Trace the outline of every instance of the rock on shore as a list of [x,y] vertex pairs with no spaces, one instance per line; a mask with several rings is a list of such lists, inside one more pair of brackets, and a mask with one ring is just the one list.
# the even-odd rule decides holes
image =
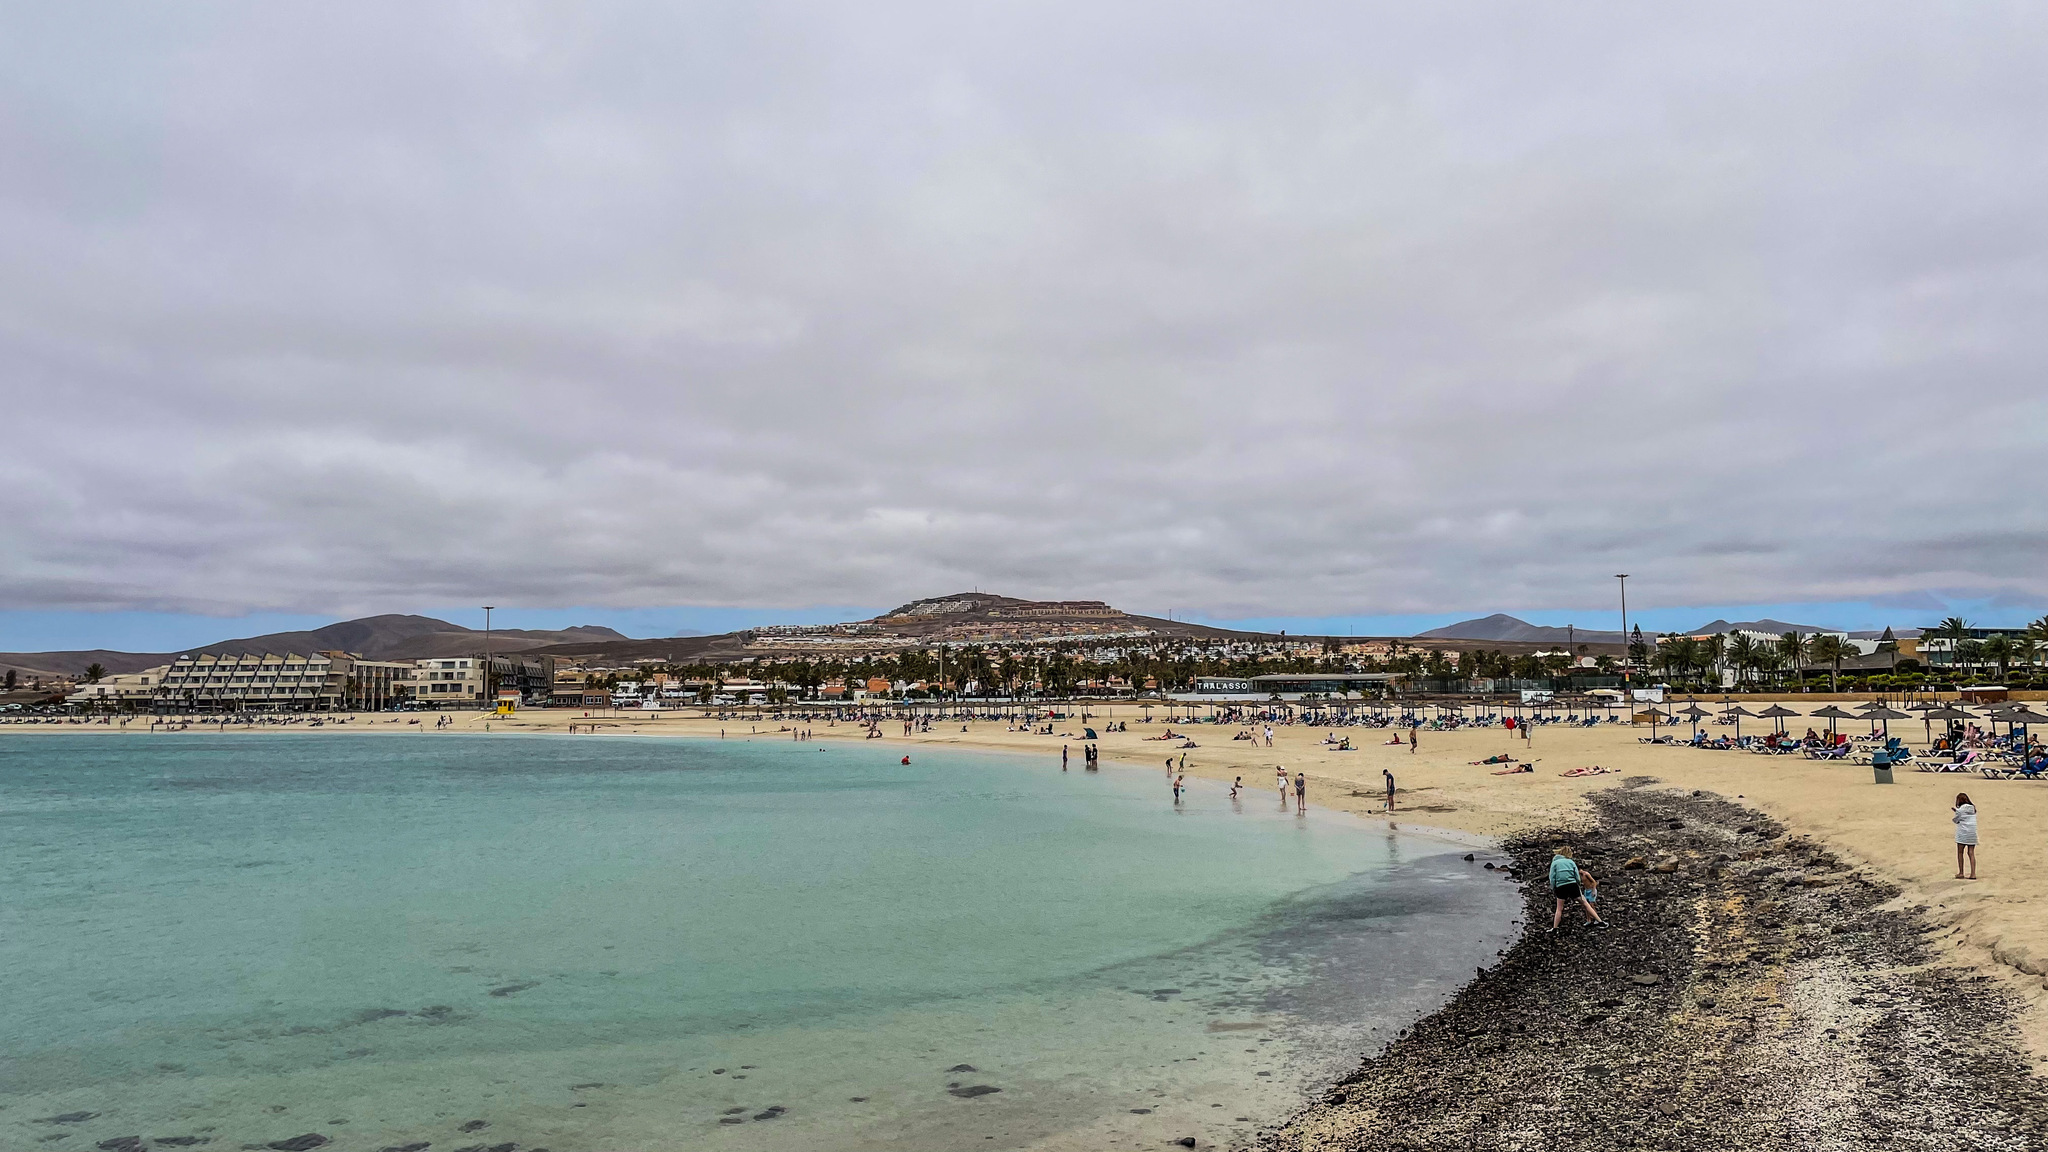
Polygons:
[[1899,1149],[2048,1150],[2048,1085],[2032,1075],[2011,1023],[2012,1006],[1990,978],[1938,965],[1914,912],[1880,909],[1897,894],[1745,808],[1702,794],[1685,795],[1633,785],[1593,796],[1596,824],[1565,835],[1600,885],[1608,932],[1586,928],[1574,911],[1554,938],[1546,869],[1556,834],[1526,836],[1508,845],[1529,901],[1529,930],[1502,963],[1279,1129],[1258,1137],[1265,1152],[1415,1148],[1455,1152],[1601,1152],[1607,1150]]

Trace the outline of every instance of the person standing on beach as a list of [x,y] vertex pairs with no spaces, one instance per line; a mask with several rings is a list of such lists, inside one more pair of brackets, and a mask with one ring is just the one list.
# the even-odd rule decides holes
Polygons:
[[[1958,793],[1952,813],[1952,821],[1955,826],[1955,838],[1957,858],[1957,879],[1975,880],[1975,849],[1978,841],[1977,810],[1966,793]],[[1966,853],[1968,864],[1968,876],[1964,874]]]
[[1264,728],[1264,736],[1265,746],[1269,748],[1273,746],[1273,730],[1271,725],[1267,724]]
[[1417,727],[1411,726],[1409,732],[1409,748],[1411,755],[1416,752],[1418,745]]
[[1391,812],[1395,810],[1395,797],[1396,787],[1395,778],[1389,769],[1383,768],[1383,775],[1385,783],[1386,801],[1386,811]]
[[1294,780],[1294,788],[1296,800],[1297,814],[1305,814],[1305,796],[1306,780],[1305,773],[1298,771]]
[[1069,759],[1068,746],[1063,744],[1062,749],[1062,772],[1068,771],[1068,763]]
[[1276,765],[1276,776],[1281,798],[1284,806],[1286,802],[1289,782],[1284,766]]
[[1552,933],[1556,933],[1561,925],[1562,914],[1568,901],[1577,902],[1594,926],[1604,928],[1608,926],[1591,904],[1584,897],[1581,887],[1581,873],[1573,857],[1573,850],[1567,845],[1557,845],[1550,868],[1550,881],[1555,902]]

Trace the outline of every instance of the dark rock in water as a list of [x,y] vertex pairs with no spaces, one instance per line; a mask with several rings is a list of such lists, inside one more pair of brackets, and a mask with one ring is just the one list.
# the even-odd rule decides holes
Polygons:
[[945,1070],[950,1073],[969,1073],[977,1071],[975,1067],[969,1064],[962,1063]]
[[539,982],[535,981],[526,981],[503,986],[489,990],[488,995],[503,998],[538,986]]
[[948,1089],[961,1087],[961,1083],[958,1081],[951,1081],[946,1086]]
[[1145,1108],[1134,1108],[1129,1110],[1133,1114],[1150,1114],[1153,1109]]
[[1475,859],[1475,853],[1466,853],[1463,858],[1465,861],[1470,862]]
[[264,1146],[277,1152],[305,1152],[329,1143],[329,1139],[323,1135],[315,1133],[307,1133],[287,1139],[271,1142]]
[[974,1098],[998,1092],[1002,1089],[988,1085],[972,1085],[964,1087],[952,1088],[948,1090],[951,1095],[961,1098]]
[[207,1138],[196,1136],[175,1136],[171,1137],[155,1137],[152,1142],[159,1145],[184,1147],[207,1142]]
[[410,1015],[407,1011],[388,1008],[375,1008],[359,1011],[354,1019],[359,1023],[367,1023],[394,1017],[402,1017]]
[[142,1147],[142,1138],[138,1135],[131,1135],[112,1138],[98,1142],[96,1147],[109,1152],[135,1152]]
[[473,1132],[482,1130],[489,1127],[489,1122],[481,1119],[474,1119],[463,1124],[459,1127],[459,1131],[466,1132]]
[[779,1117],[787,1110],[779,1106],[774,1106],[755,1114],[752,1118],[757,1121],[773,1120]]
[[404,1145],[388,1146],[380,1150],[380,1152],[423,1152],[430,1147],[430,1142],[421,1141],[410,1143]]
[[1192,1137],[1184,1137],[1173,1142],[1179,1146],[1187,1148],[1195,1148],[1197,1141]]
[[36,1123],[55,1124],[68,1124],[81,1123],[96,1118],[99,1114],[95,1112],[83,1111],[76,1111],[35,1120]]
[[485,1152],[515,1152],[516,1144],[512,1142],[507,1142],[495,1145],[489,1147]]
[[735,1115],[743,1113],[747,1110],[744,1106],[738,1106],[723,1110],[722,1115]]
[[721,1117],[718,1123],[726,1125],[737,1125],[745,1122],[744,1117],[734,1116]]
[[717,1075],[721,1075],[726,1073],[728,1069],[722,1068],[716,1068],[712,1070],[712,1074]]
[[419,1009],[416,1013],[419,1017],[434,1021],[442,1021],[454,1016],[454,1008],[444,1005],[431,1005]]
[[1494,870],[1496,866],[1492,862],[1488,862],[1483,865],[1486,870]]
[[867,1102],[869,1097],[857,1096],[855,1097],[850,1097],[849,1102],[861,1103],[862,1102]]
[[1181,993],[1183,989],[1175,988],[1162,988],[1153,990],[1153,995],[1176,995]]

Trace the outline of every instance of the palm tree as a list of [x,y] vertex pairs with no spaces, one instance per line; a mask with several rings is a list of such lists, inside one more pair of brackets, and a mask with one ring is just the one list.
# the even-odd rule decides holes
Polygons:
[[1974,627],[1961,617],[1951,617],[1943,620],[1931,631],[1934,635],[1950,640],[1950,665],[1955,666],[1960,656],[1963,642],[1969,639]]
[[1791,668],[1798,678],[1800,688],[1803,690],[1803,667],[1810,650],[1810,639],[1793,630],[1782,634],[1777,645],[1777,652]]
[[1731,666],[1736,670],[1738,683],[1745,679],[1743,673],[1756,664],[1759,646],[1755,640],[1745,633],[1737,632],[1726,641],[1725,649],[1727,658]]
[[89,684],[95,684],[105,677],[106,672],[102,664],[95,662],[88,665],[83,674],[84,681]]
[[[2048,614],[2031,623],[2026,627],[2025,636],[2037,645],[2048,645]],[[2031,656],[2028,661],[2030,665],[2035,661]],[[2039,651],[2037,647],[2036,657]]]
[[1832,634],[1820,634],[1811,639],[1810,656],[1814,661],[1831,665],[1830,674],[1830,693],[1837,692],[1841,661],[1853,650],[1843,639]]
[[2002,684],[2005,680],[2014,656],[2014,648],[2011,638],[2001,633],[1993,635],[1982,642],[1979,650],[1982,657],[1997,664],[1999,668],[1999,679]]

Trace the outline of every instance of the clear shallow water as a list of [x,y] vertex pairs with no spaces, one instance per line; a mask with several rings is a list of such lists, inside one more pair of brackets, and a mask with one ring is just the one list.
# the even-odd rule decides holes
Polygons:
[[[1178,1134],[1225,1142],[1282,1113],[1311,1085],[1446,996],[1504,942],[1517,906],[1510,888],[1439,843],[1367,832],[1343,816],[1295,818],[1267,791],[1234,805],[1211,786],[1174,811],[1159,773],[1086,773],[1022,758],[919,751],[909,767],[875,746],[602,738],[182,734],[0,737],[0,1029],[0,1147],[88,1148],[111,1136],[199,1136],[228,1149],[319,1131],[341,1152],[428,1141],[436,1148],[966,1148],[1151,1146]],[[948,1088],[1001,1088],[965,1099]]]

